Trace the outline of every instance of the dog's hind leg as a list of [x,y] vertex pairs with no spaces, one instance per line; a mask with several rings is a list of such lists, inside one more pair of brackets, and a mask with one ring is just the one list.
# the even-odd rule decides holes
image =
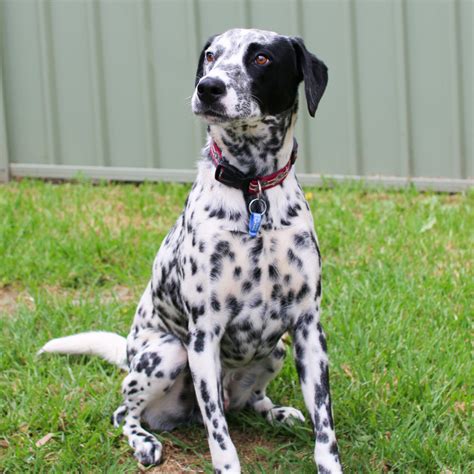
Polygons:
[[[155,428],[169,428],[167,418],[173,423],[181,417],[185,416],[186,406],[174,393],[173,385],[183,385],[187,363],[187,354],[179,339],[170,334],[156,332],[156,337],[151,338],[148,331],[145,346],[135,354],[130,362],[130,372],[125,379],[122,385],[122,390],[124,397],[124,402],[116,412],[115,420],[119,421],[122,416],[124,422],[123,431],[127,437],[129,444],[134,450],[135,456],[143,466],[157,464],[161,461],[162,445],[154,436],[142,427],[142,421],[154,420]],[[175,398],[174,403],[170,403],[171,398]],[[134,342],[140,342],[139,336]]]
[[283,366],[286,350],[284,343],[281,339],[270,355],[258,363],[255,383],[252,388],[250,396],[246,404],[262,415],[271,423],[275,421],[290,424],[296,420],[304,421],[304,417],[298,409],[276,405],[272,401],[266,394],[266,387],[276,376],[280,371]]

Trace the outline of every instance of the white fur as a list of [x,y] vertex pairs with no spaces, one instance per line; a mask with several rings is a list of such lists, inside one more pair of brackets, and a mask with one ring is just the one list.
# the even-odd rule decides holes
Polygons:
[[110,332],[96,331],[98,332],[87,332],[50,340],[36,353],[39,355],[45,352],[76,355],[96,355],[119,367],[124,370],[128,370],[126,359],[126,338]]

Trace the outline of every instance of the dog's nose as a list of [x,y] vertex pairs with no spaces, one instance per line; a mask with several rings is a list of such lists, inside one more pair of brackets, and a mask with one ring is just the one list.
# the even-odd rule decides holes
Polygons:
[[224,82],[220,79],[212,77],[202,78],[197,87],[197,91],[199,99],[203,102],[207,104],[211,104],[215,102],[220,98],[225,95],[226,91],[226,87]]

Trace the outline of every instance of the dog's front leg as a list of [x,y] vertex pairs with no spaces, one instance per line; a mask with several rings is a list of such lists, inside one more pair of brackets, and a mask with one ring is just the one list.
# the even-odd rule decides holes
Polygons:
[[326,352],[326,338],[320,323],[318,310],[306,312],[300,315],[296,322],[293,333],[295,360],[305,402],[313,423],[316,440],[315,449],[315,460],[320,474],[332,474],[342,472],[333,423],[329,382],[329,375],[328,360]]
[[227,424],[224,413],[224,408],[221,378],[220,349],[220,337],[216,336],[214,331],[204,327],[190,329],[188,344],[188,359],[193,379],[196,395],[207,432],[213,466],[216,473],[240,473],[240,465],[235,447],[229,435]]

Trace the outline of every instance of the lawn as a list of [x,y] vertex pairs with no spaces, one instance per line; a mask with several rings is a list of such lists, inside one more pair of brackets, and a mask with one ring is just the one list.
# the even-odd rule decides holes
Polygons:
[[[334,412],[342,459],[347,472],[474,472],[471,432],[473,381],[470,326],[473,312],[474,193],[447,195],[401,191],[367,190],[361,186],[350,185],[305,190],[313,211],[323,257],[323,323],[328,335]],[[83,357],[35,356],[36,351],[50,338],[90,329],[104,329],[126,334],[133,316],[135,305],[149,278],[152,261],[162,239],[182,208],[189,186],[160,184],[91,184],[87,182],[56,184],[25,180],[0,186],[0,472],[137,472],[139,468],[119,430],[112,427],[108,418],[120,402],[121,371],[98,359]],[[291,428],[272,427],[252,413],[243,412],[229,416],[230,430],[238,448],[245,473],[314,473],[312,433],[309,424]],[[164,435],[166,463],[150,472],[211,471],[204,428],[192,427]],[[304,408],[291,356],[287,359],[282,375],[269,387],[275,401]]]

